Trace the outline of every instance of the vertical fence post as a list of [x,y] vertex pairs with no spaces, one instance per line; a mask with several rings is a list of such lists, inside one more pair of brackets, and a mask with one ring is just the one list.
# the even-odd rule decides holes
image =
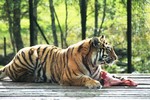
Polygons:
[[4,37],[4,56],[5,58],[7,54],[6,49],[6,37]]
[[132,15],[131,10],[132,6],[131,8],[132,4],[132,1],[131,3],[132,0],[127,0],[127,51],[128,65],[128,73],[131,73],[132,71],[132,40],[131,42],[132,38],[132,33],[131,35],[132,31],[132,25],[131,22],[132,20],[131,17],[132,19],[131,15],[132,17],[131,13]]
[[29,0],[29,12],[30,26],[30,46],[33,46],[34,44],[34,35],[35,37],[34,32],[33,19],[33,0]]

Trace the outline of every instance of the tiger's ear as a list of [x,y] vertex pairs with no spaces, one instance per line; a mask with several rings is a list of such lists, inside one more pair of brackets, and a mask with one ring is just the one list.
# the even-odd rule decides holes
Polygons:
[[105,35],[102,35],[99,37],[101,41],[105,41]]
[[100,44],[99,39],[95,37],[93,37],[92,40],[92,46],[96,48],[99,48]]

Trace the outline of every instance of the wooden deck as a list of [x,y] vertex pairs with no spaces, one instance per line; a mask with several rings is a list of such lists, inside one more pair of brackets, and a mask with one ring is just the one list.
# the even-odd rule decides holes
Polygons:
[[118,86],[109,87],[111,88],[93,89],[88,89],[84,87],[66,86],[60,86],[56,84],[42,83],[26,83],[12,82],[8,79],[5,79],[5,81],[0,81],[0,100],[61,100],[59,99],[68,100],[91,100],[114,100],[130,100],[134,99],[139,100],[150,100],[150,74],[141,74],[137,75],[127,74],[120,74],[120,76],[126,76],[132,79],[139,84],[137,87]]

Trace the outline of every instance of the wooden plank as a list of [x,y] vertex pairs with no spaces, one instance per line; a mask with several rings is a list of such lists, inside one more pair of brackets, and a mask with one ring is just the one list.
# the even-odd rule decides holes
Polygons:
[[127,77],[131,78],[129,77],[134,78],[134,77],[137,78],[135,77],[140,78],[150,78],[150,74],[149,73],[145,74],[139,73],[141,74],[125,74],[127,73],[122,74],[118,74],[110,73],[113,75],[125,77]]
[[116,96],[119,97],[136,97],[134,96],[139,97],[149,97],[150,99],[150,89],[139,89],[141,90],[135,89],[127,89],[129,90],[123,89],[119,89],[121,90],[115,89],[102,89],[98,90],[94,89],[90,90],[90,89],[81,90],[77,89],[52,89],[54,90],[48,89],[9,89],[11,90],[7,89],[8,90],[4,89],[0,91],[1,92],[0,95],[2,97],[30,97],[34,96],[35,97],[56,97],[54,96],[61,97],[99,97],[103,96],[103,97],[107,96],[112,97]]
[[125,97],[118,97],[120,98],[116,97],[12,97],[14,98],[6,97],[0,97],[1,100],[143,100],[141,99],[145,100],[149,100],[149,98],[143,98],[133,97],[129,97],[123,98]]
[[[6,82],[8,83],[2,82],[4,83],[0,83],[0,89],[5,89],[3,88],[12,89],[16,89],[20,88],[25,89],[86,89],[86,87],[76,86],[61,86],[57,84],[43,83],[22,83],[10,82]],[[122,88],[120,89],[124,88],[128,89],[129,88],[134,88],[139,89],[143,88],[150,89],[150,84],[148,83],[146,83],[142,82],[144,83],[141,82],[137,87],[133,87],[123,86],[113,86],[108,88]]]
[[[66,89],[70,88],[74,88],[81,89],[86,87],[79,87],[81,86],[76,87],[72,86],[61,86],[57,84],[43,83],[33,83],[19,82],[13,82],[9,81],[5,82],[6,81],[1,81],[0,84],[0,88],[53,88],[51,89],[55,88],[53,89],[61,88],[65,88],[63,89],[68,88]],[[147,85],[147,89],[148,88],[150,88],[149,85],[150,87],[150,78],[145,78],[147,79],[143,78],[141,79],[135,78],[137,79],[132,79],[136,82],[139,83],[138,88],[140,88],[144,87],[142,88],[146,87],[145,85]]]
[[43,83],[35,83],[17,82],[11,82],[8,78],[4,81],[0,81],[0,100],[12,99],[19,100],[24,100],[35,99],[39,100],[44,99],[44,100],[55,99],[66,99],[64,100],[71,99],[84,99],[82,100],[87,99],[85,100],[92,99],[92,100],[95,99],[95,100],[99,99],[106,100],[104,99],[119,100],[127,100],[134,99],[139,100],[143,99],[145,100],[150,98],[150,75],[132,75],[128,74],[124,75],[125,74],[120,74],[120,76],[127,76],[134,80],[134,81],[139,83],[140,84],[136,87],[120,86],[113,86],[108,88],[96,89],[88,89],[84,87],[78,86],[61,86],[57,84]]

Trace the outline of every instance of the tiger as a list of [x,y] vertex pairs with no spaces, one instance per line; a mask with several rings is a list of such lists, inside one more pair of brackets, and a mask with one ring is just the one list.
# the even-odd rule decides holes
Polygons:
[[75,44],[71,45],[67,48],[66,49],[62,49],[53,45],[42,44],[29,47],[21,48],[23,49],[19,50],[12,60],[4,67],[0,69],[0,80],[1,80],[6,77],[9,77],[12,81],[17,82],[36,82],[40,83],[41,82],[56,83],[60,85],[77,86],[84,86],[88,88],[101,88],[102,86],[100,82],[101,78],[100,75],[102,68],[101,70],[101,65],[104,64],[110,64],[114,63],[117,59],[117,56],[113,48],[106,40],[104,35],[102,35],[103,36],[89,38],[81,41]]

